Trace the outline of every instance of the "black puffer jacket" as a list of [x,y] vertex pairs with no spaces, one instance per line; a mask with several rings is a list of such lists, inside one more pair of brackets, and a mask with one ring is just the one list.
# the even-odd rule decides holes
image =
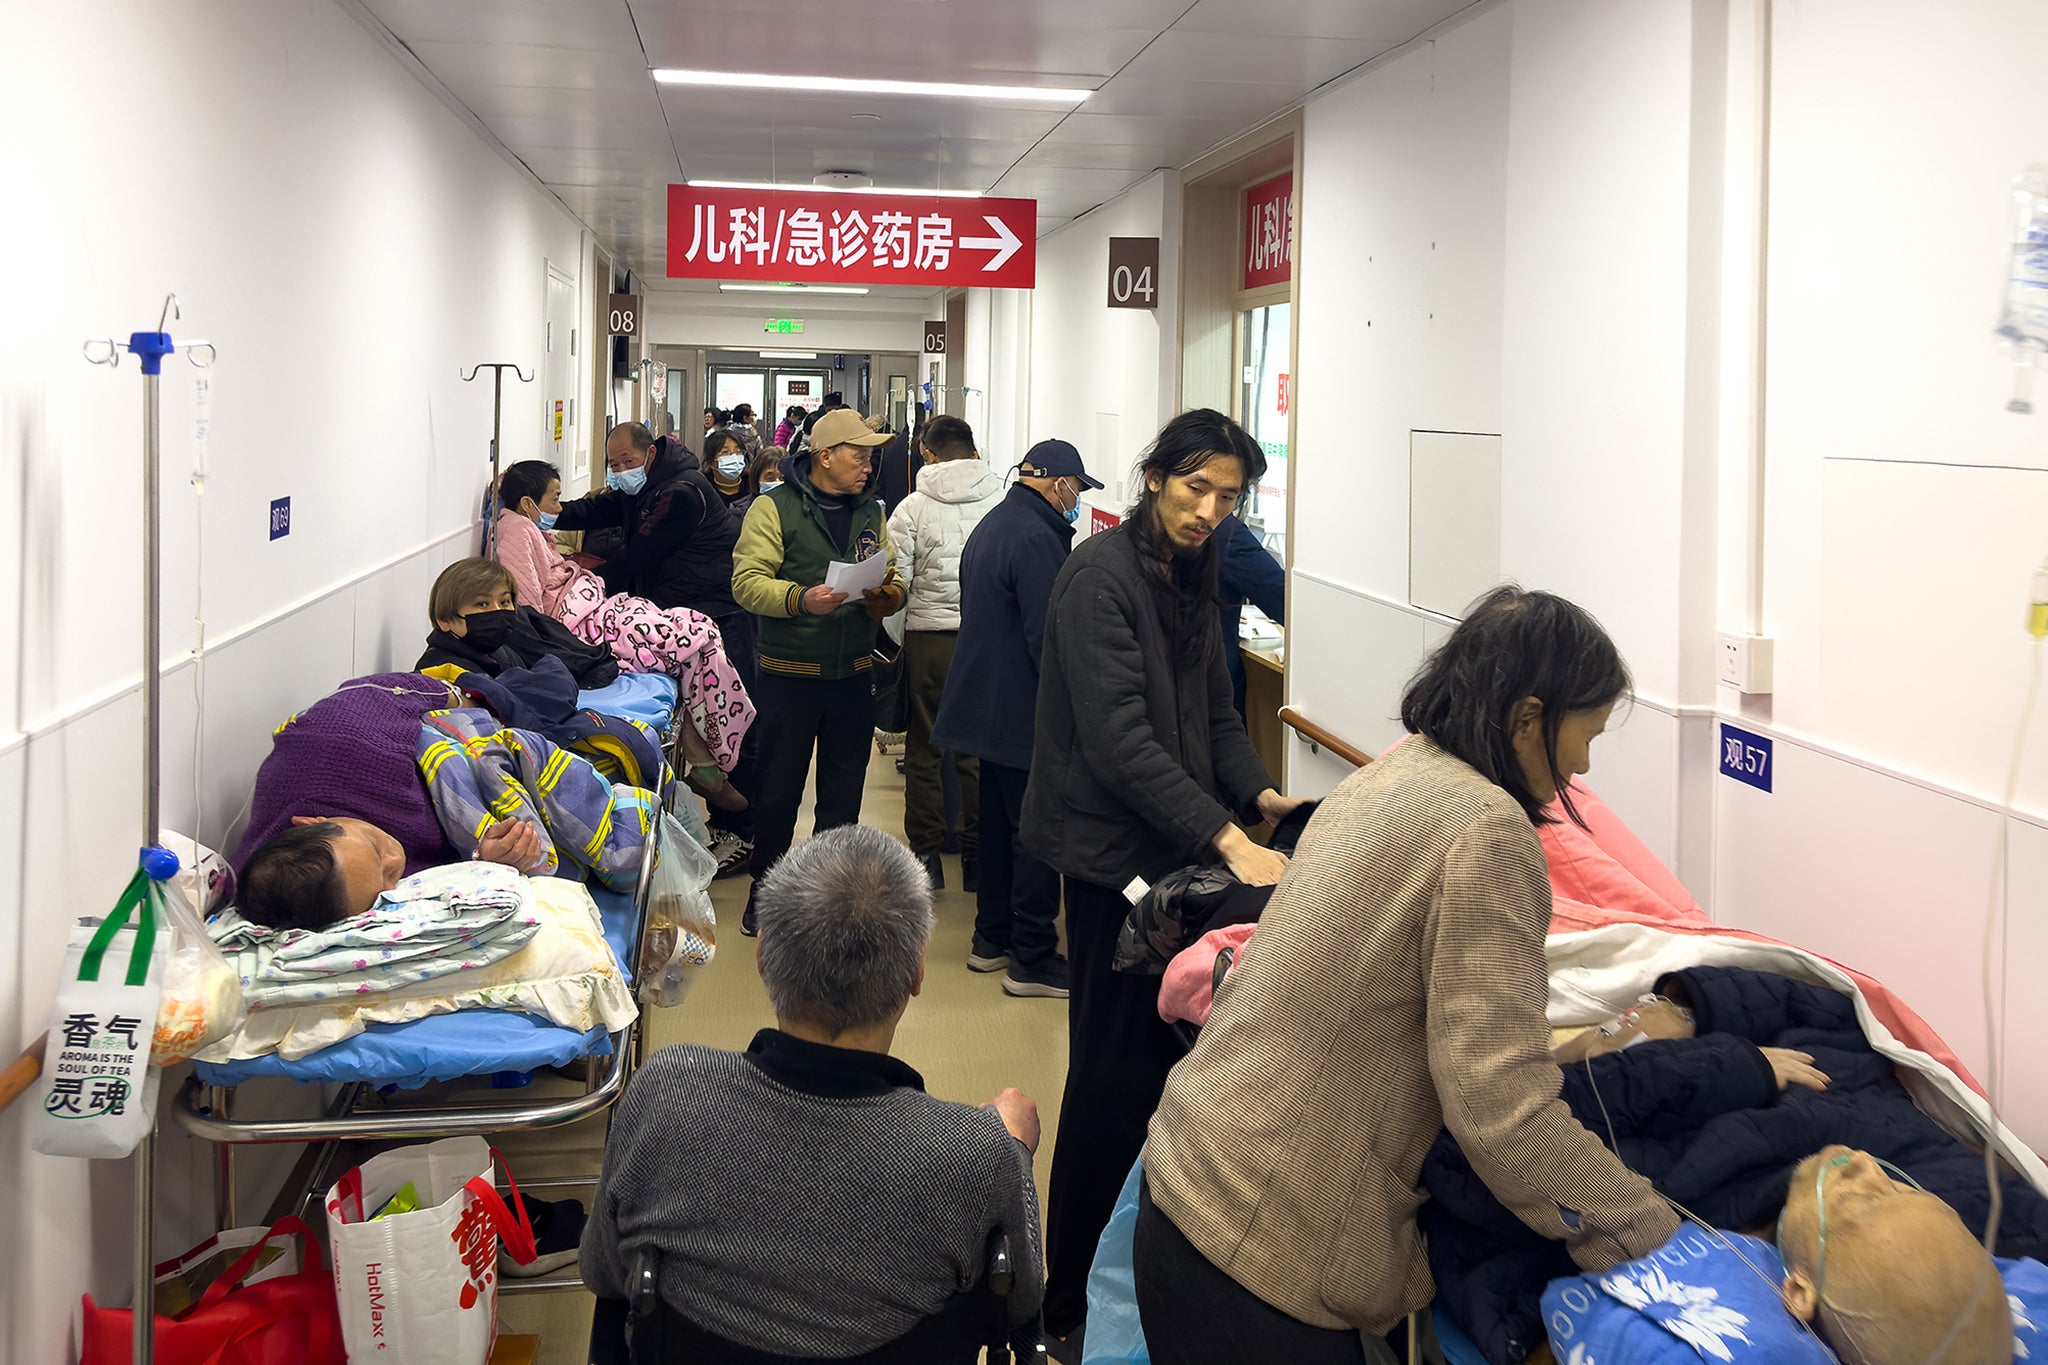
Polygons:
[[739,522],[696,464],[696,455],[678,442],[657,442],[644,487],[632,496],[609,488],[563,504],[555,528],[566,531],[614,528],[623,532],[623,545],[609,553],[598,569],[609,593],[627,593],[648,599],[663,608],[686,607],[718,619],[739,610],[731,595],[732,552],[739,535]]
[[578,688],[589,690],[607,686],[619,678],[618,662],[609,649],[586,643],[561,623],[532,607],[520,606],[504,644],[494,651],[484,652],[470,640],[436,628],[429,635],[426,649],[414,666],[414,671],[450,664],[494,678],[508,668],[532,668],[548,657],[561,661]]
[[[1669,1197],[1715,1226],[1768,1235],[1783,1207],[1793,1166],[1827,1145],[1841,1143],[1892,1161],[1956,1209],[1967,1224],[1981,1229],[1989,1209],[1982,1157],[1918,1111],[1887,1060],[1868,1046],[1848,996],[1771,973],[1701,966],[1666,977],[1656,989],[1694,1010],[1698,1033],[1693,1039],[1652,1041],[1564,1068],[1563,1098],[1577,1118]],[[1496,1202],[1447,1133],[1440,1136],[1422,1171],[1429,1198],[1421,1219],[1440,1299],[1494,1365],[1516,1365],[1545,1340],[1538,1299],[1550,1279],[1579,1273],[1561,1244],[1539,1238]],[[2018,1178],[2006,1178],[1999,1255],[2040,1257],[2048,1251],[2048,1200]],[[1762,1045],[1807,1051],[1831,1083],[1827,1091],[1778,1090]]]
[[1042,651],[1030,779],[1022,809],[1021,838],[1030,851],[1061,874],[1120,891],[1136,875],[1151,881],[1191,863],[1216,861],[1210,840],[1240,811],[1250,816],[1258,794],[1275,785],[1247,738],[1219,649],[1204,669],[1180,665],[1128,522],[1080,542],[1066,561],[1052,589]]

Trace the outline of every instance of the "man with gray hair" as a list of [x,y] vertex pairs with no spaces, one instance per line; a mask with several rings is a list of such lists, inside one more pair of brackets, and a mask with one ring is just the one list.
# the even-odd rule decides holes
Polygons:
[[791,850],[764,878],[757,899],[760,973],[777,1020],[741,1054],[684,1044],[663,1049],[640,1070],[614,1114],[602,1176],[580,1250],[585,1283],[600,1297],[627,1298],[628,1267],[646,1246],[658,1249],[663,1302],[695,1325],[738,1346],[770,1354],[833,1357],[865,1354],[897,1340],[983,1278],[990,1235],[999,1228],[1008,1234],[1017,1275],[1008,1303],[1013,1329],[1036,1318],[1044,1287],[1042,1245],[1031,1163],[1040,1131],[1034,1102],[1012,1088],[980,1108],[928,1097],[918,1072],[889,1055],[897,1025],[922,986],[933,917],[930,880],[904,844],[857,824],[830,830]]

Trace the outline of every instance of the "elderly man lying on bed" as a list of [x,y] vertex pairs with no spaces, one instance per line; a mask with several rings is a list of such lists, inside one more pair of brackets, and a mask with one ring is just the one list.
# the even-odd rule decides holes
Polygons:
[[650,791],[610,782],[587,761],[531,731],[503,727],[488,711],[467,707],[464,694],[421,674],[382,674],[354,680],[277,728],[271,753],[258,770],[248,830],[236,854],[240,913],[251,922],[273,928],[319,928],[367,911],[406,874],[463,858],[498,863],[538,875],[592,873],[609,886],[632,886],[658,805]]
[[[1588,1057],[1568,1044],[1562,1055],[1562,1097],[1578,1120],[1678,1205],[1715,1227],[1770,1233],[1784,1214],[1787,1271],[1822,1290],[1785,1297],[1825,1329],[1848,1360],[1866,1362],[1921,1358],[1847,1346],[1837,1324],[1862,1341],[1897,1334],[1843,1316],[1839,1294],[1881,1283],[1856,1270],[1839,1275],[1834,1241],[1852,1220],[1839,1212],[1867,1194],[1888,1195],[1892,1186],[1865,1185],[1876,1158],[1893,1163],[1927,1191],[1893,1208],[1916,1215],[1908,1236],[1880,1235],[1871,1246],[1909,1240],[1930,1256],[1947,1243],[1930,1229],[1936,1220],[1951,1233],[1985,1225],[1990,1208],[1982,1158],[1917,1108],[1888,1060],[1868,1045],[1849,996],[1774,973],[1696,966],[1656,983],[1667,1004],[1646,1008],[1647,1029],[1624,1031],[1598,1044],[1626,1048]],[[1447,1133],[1425,1161],[1422,1178],[1430,1200],[1422,1215],[1433,1276],[1445,1307],[1495,1365],[1517,1365],[1545,1342],[1546,1285],[1580,1274],[1561,1247],[1526,1228],[1495,1199]],[[2003,1256],[2041,1258],[2048,1250],[2048,1198],[2009,1174],[2000,1181],[2004,1208],[1996,1250]],[[1814,1199],[1817,1151],[1829,1159],[1853,1152],[1868,1154],[1844,1167],[1824,1167],[1830,1249],[1821,1272]],[[1949,1365],[1982,1357],[1949,1354]],[[1930,1284],[1953,1281],[1926,1272]]]

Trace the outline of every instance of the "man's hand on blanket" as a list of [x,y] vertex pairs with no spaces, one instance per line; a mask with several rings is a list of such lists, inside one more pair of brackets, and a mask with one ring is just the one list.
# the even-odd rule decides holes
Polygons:
[[1782,1048],[1762,1047],[1761,1051],[1770,1064],[1780,1090],[1785,1090],[1790,1084],[1796,1084],[1818,1091],[1827,1089],[1830,1078],[1814,1068],[1812,1055]]
[[538,833],[524,821],[503,818],[487,828],[480,837],[475,855],[477,860],[502,864],[527,873],[544,859],[544,851]]

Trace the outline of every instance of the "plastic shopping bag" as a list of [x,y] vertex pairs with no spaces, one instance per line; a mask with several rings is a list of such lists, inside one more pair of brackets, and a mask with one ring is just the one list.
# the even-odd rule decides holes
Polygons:
[[707,848],[690,836],[674,815],[663,811],[647,926],[636,974],[639,1002],[652,1008],[680,1005],[699,973],[715,955],[715,912],[707,890],[717,867]]
[[1142,1177],[1142,1155],[1126,1180],[1101,1238],[1087,1283],[1088,1325],[1084,1346],[1083,1365],[1148,1365],[1151,1360],[1141,1325],[1135,1292],[1134,1239]]
[[155,1065],[167,1066],[190,1058],[194,1053],[240,1028],[248,1013],[238,974],[206,932],[195,897],[202,906],[208,898],[205,882],[204,858],[218,856],[180,836],[166,836],[184,843],[198,860],[189,864],[181,858],[179,872],[169,880],[170,893],[161,897],[159,927],[168,944],[160,979],[161,992],[151,1050]]
[[29,1120],[33,1149],[47,1155],[103,1159],[125,1157],[152,1130],[156,1110],[158,1071],[148,1063],[159,1000],[164,943],[159,927],[164,897],[160,885],[139,868],[105,920],[80,919],[73,929],[57,986],[44,1062]]
[[[346,1173],[325,1195],[343,1340],[350,1360],[406,1365],[485,1365],[496,1339],[497,1253],[501,1237],[512,1259],[525,1264],[536,1256],[533,1230],[514,1183],[509,1208],[491,1180],[492,1162],[503,1158],[480,1137],[461,1137],[385,1152]],[[386,1214],[384,1205],[409,1183],[418,1197],[417,1211]]]
[[[287,1216],[268,1229],[238,1229],[218,1236],[156,1270],[154,1358],[161,1365],[275,1365],[287,1361],[309,1365],[345,1365],[332,1279],[322,1259],[319,1241],[299,1218]],[[100,1309],[88,1294],[84,1299],[80,1365],[128,1365],[132,1349],[132,1309]],[[296,1234],[305,1246],[305,1266],[301,1267],[289,1244],[279,1245],[276,1240]],[[204,1283],[197,1300],[172,1309],[166,1301]],[[233,1262],[221,1270],[223,1254]]]

